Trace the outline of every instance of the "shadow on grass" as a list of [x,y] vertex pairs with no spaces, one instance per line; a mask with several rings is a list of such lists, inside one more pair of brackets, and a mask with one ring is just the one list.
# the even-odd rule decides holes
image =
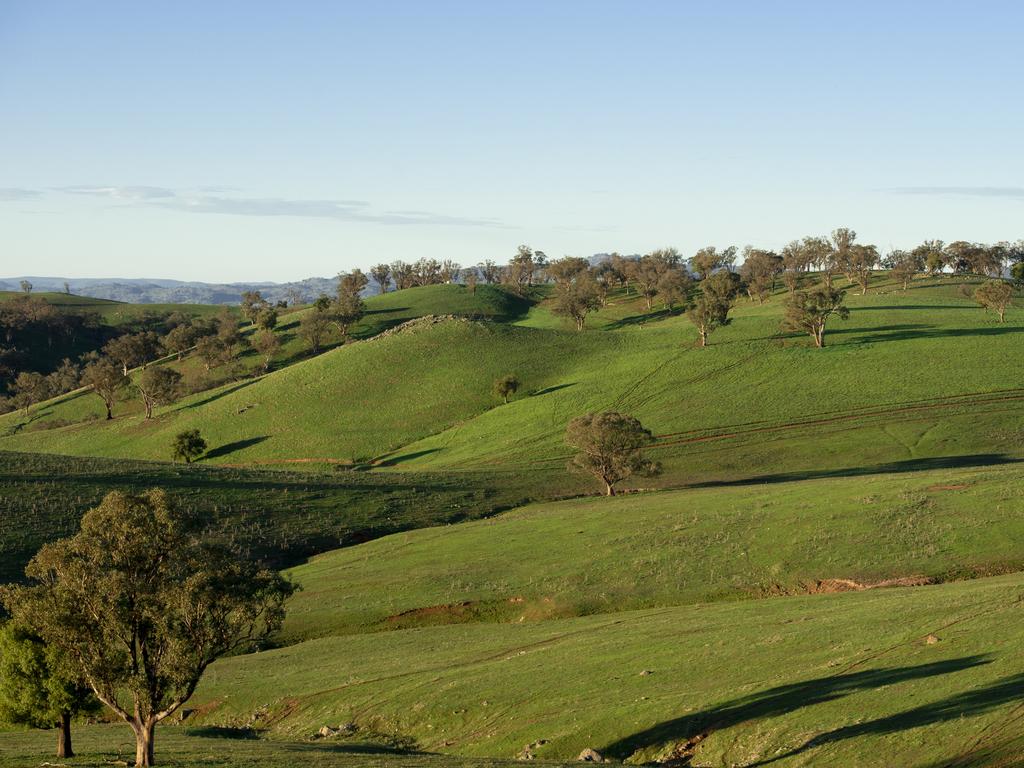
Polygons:
[[985,453],[955,456],[914,459],[871,465],[825,470],[809,470],[763,475],[733,480],[709,481],[691,484],[684,486],[690,488],[700,488],[780,483],[814,479],[849,477],[883,474],[893,474],[941,469],[953,469],[979,467],[1020,463],[1024,460],[1004,454]]
[[829,331],[827,336],[868,332],[859,339],[842,343],[842,346],[898,341],[926,339],[999,336],[1024,332],[1024,327],[1003,324],[971,328],[939,328],[911,324],[906,326],[895,326],[870,329],[838,329]]
[[[808,706],[834,700],[854,693],[915,680],[955,673],[989,663],[988,656],[977,655],[913,666],[883,668],[836,675],[780,686],[722,703],[713,707],[661,723],[608,745],[601,753],[619,759],[625,759],[639,750],[668,748],[712,731],[731,727],[749,721],[788,714]],[[998,697],[1021,696],[1021,685],[1018,681],[1010,694],[1009,687],[992,695]],[[928,722],[929,713],[923,712],[917,725]],[[981,690],[964,696],[975,696],[987,702]],[[810,747],[805,745],[786,756],[790,756]],[[871,723],[862,723],[848,728],[860,729]],[[911,727],[909,718],[901,727]],[[822,739],[831,734],[815,738]]]
[[189,404],[184,408],[189,409],[194,409],[212,402],[241,390],[255,383],[256,379],[249,379],[225,388],[218,392],[207,397]]
[[531,397],[535,397],[544,395],[570,387],[575,386],[575,383],[567,383],[563,384],[555,385],[538,390],[530,394]]
[[1024,699],[1024,673],[1002,678],[987,686],[964,692],[892,715],[849,725],[815,736],[799,747],[752,765],[766,765],[796,756],[815,748],[849,739],[887,734],[983,714],[1001,705]]
[[381,467],[389,467],[440,451],[440,448],[432,448],[400,455],[386,455],[377,459],[376,466]]
[[254,740],[259,738],[259,734],[254,729],[250,728],[218,726],[198,726],[194,727],[188,727],[185,731],[185,735],[189,737],[195,737],[217,739],[244,740]]
[[648,322],[654,322],[675,316],[681,315],[684,311],[680,306],[671,310],[666,308],[655,310],[645,314],[629,316],[607,324],[605,330],[615,330],[627,327],[642,325]]
[[213,459],[228,455],[232,453],[261,443],[269,439],[269,436],[264,435],[236,441],[218,446],[210,450],[203,456],[201,460]]

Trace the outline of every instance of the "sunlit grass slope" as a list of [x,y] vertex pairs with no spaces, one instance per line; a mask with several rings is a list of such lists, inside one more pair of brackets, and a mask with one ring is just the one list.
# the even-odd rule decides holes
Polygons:
[[[660,437],[659,452],[674,478],[734,477],[754,467],[801,468],[813,457],[819,467],[832,468],[941,456],[1020,451],[1022,418],[1018,349],[1024,322],[1015,312],[1002,325],[957,292],[959,281],[945,280],[899,292],[879,286],[866,297],[850,296],[851,318],[834,322],[825,350],[811,349],[803,337],[779,334],[780,297],[764,305],[740,304],[732,324],[716,333],[708,350],[693,347],[693,331],[684,318],[671,317],[647,326],[582,333],[461,322],[433,325],[387,339],[348,346],[265,377],[201,395],[164,410],[154,423],[135,418],[38,432],[22,429],[0,442],[11,449],[161,458],[172,433],[186,427],[201,426],[214,446],[252,440],[247,448],[222,456],[221,461],[318,458],[370,460],[398,450],[410,459],[403,466],[437,469],[539,465],[561,468],[567,453],[561,439],[566,422],[582,412],[614,408],[635,414]],[[543,392],[497,408],[490,388],[493,378],[507,372],[517,372],[527,393]],[[8,415],[0,424],[9,433],[17,428],[19,415]]]
[[353,722],[430,751],[512,757],[530,743],[539,757],[574,758],[585,746],[633,762],[693,755],[692,765],[815,765],[910,766],[951,765],[960,756],[972,755],[971,765],[993,765],[1021,748],[1020,730],[1015,728],[1024,671],[1024,624],[1018,621],[1024,578],[1011,576],[925,587],[687,606],[513,625],[473,624],[329,638],[215,663],[205,677],[195,700],[206,724],[264,723],[272,735],[289,738],[308,737],[323,725]]
[[290,573],[304,588],[292,601],[283,639],[471,621],[519,621],[648,607],[852,588],[901,578],[912,583],[1021,569],[1024,557],[1018,543],[1024,535],[1024,464],[995,468],[947,470],[652,493],[535,504],[493,518],[450,527],[404,532],[353,548],[326,553]]

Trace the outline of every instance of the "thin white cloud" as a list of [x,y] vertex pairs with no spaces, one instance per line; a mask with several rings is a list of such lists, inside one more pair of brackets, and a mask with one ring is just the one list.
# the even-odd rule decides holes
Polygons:
[[21,201],[35,198],[39,196],[40,192],[36,190],[21,188],[0,188],[0,201]]
[[[149,186],[124,186],[74,185],[52,188],[48,191],[108,199],[131,204],[189,213],[263,217],[289,217],[320,218],[348,222],[388,225],[435,225],[469,227],[510,228],[500,220],[492,218],[453,216],[418,210],[409,210],[374,212],[368,202],[360,200],[293,199],[281,198],[250,198],[226,194],[235,190],[229,187],[201,187],[196,190],[177,190],[165,187]],[[0,191],[0,201],[22,199],[38,196],[44,190],[10,189]]]
[[55,188],[56,191],[73,194],[97,196],[132,202],[140,202],[172,198],[176,197],[176,193],[172,190],[167,188],[150,186],[67,186]]
[[965,196],[991,198],[1024,199],[1024,187],[1016,186],[911,186],[907,187],[897,187],[888,189],[889,192],[908,195]]

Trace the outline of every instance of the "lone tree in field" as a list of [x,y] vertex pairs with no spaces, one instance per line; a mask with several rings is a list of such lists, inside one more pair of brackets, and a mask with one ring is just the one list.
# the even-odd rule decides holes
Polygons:
[[207,443],[202,437],[199,429],[192,429],[182,431],[176,435],[172,444],[172,459],[175,461],[182,459],[187,465],[203,454],[207,448]]
[[829,317],[835,315],[844,320],[849,317],[849,309],[843,304],[845,292],[824,287],[812,292],[798,291],[791,295],[786,303],[786,312],[783,324],[786,329],[806,332],[810,334],[818,348],[824,347],[824,339],[826,324]]
[[91,388],[94,393],[101,398],[106,409],[106,420],[112,419],[112,409],[119,393],[126,385],[128,380],[123,374],[121,366],[108,358],[99,358],[87,364],[83,370],[82,379],[82,384]]
[[1002,280],[989,280],[978,287],[974,293],[975,300],[983,307],[997,313],[1000,323],[1005,322],[1005,313],[1012,300],[1013,290],[1009,283]]
[[136,766],[154,765],[154,727],[181,707],[191,697],[205,669],[219,656],[253,647],[282,624],[285,601],[295,589],[278,574],[261,568],[215,542],[189,517],[176,508],[164,491],[155,490],[136,496],[113,492],[83,517],[79,534],[44,546],[25,569],[31,584],[7,589],[2,598],[16,620],[32,630],[69,662],[98,698],[132,727],[136,740]]
[[136,388],[142,397],[144,406],[146,419],[151,419],[155,406],[173,403],[179,396],[182,378],[181,374],[174,370],[163,366],[156,366],[145,369],[136,384]]
[[57,728],[56,758],[69,758],[74,756],[71,734],[71,721],[76,715],[94,711],[98,704],[91,691],[71,670],[67,661],[32,632],[12,621],[0,627],[0,722],[43,729]]
[[565,437],[566,443],[578,451],[569,464],[570,469],[586,472],[598,478],[604,483],[606,496],[615,496],[615,484],[634,474],[648,477],[660,473],[660,466],[644,457],[643,449],[653,441],[653,435],[634,417],[615,412],[589,414],[575,418],[568,426]]
[[516,393],[520,386],[520,381],[516,376],[510,374],[496,380],[494,384],[494,391],[498,396],[503,398],[505,404],[507,404],[510,397]]

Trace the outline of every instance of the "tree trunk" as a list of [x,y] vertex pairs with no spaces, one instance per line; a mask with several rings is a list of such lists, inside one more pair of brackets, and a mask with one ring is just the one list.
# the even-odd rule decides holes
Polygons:
[[106,407],[106,420],[112,420],[112,408],[110,404],[109,403],[105,403]]
[[58,734],[56,758],[70,758],[75,756],[72,748],[71,729],[71,715],[67,712],[63,712],[58,727]]
[[133,723],[132,726],[136,736],[136,760],[135,764],[136,768],[148,768],[154,765],[154,729],[155,723],[149,722],[144,722],[140,723]]
[[999,317],[999,322],[1002,323],[1004,322],[1005,314],[1005,308],[1000,308],[998,313]]
[[606,490],[606,496],[615,496],[615,491],[613,485],[605,480]]
[[707,346],[707,331],[704,329],[700,329],[699,333],[700,335],[700,346],[703,348]]

